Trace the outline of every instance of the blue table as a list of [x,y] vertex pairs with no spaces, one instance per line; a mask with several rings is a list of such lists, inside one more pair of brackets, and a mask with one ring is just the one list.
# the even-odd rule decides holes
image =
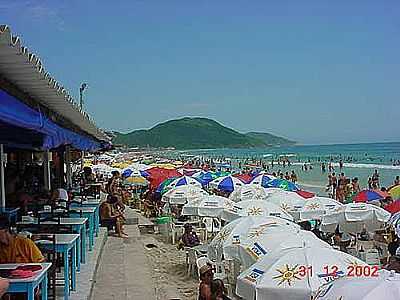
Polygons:
[[[78,239],[80,238],[80,234],[55,234],[56,243],[56,247],[55,252],[63,254],[64,262],[64,282],[65,280],[64,289],[64,299],[67,300],[69,296],[69,289],[70,291],[69,282],[69,253],[71,253],[71,259],[72,263],[71,268],[71,277],[72,281],[71,286],[71,290],[76,290],[76,276],[77,264],[76,249]],[[41,241],[39,240],[34,242],[42,247],[48,246],[52,247],[51,241]]]
[[[78,247],[77,255],[80,262],[84,264],[85,262],[86,264],[86,224],[87,218],[60,218],[60,225],[56,222],[52,221],[41,222],[42,225],[58,226],[59,225],[61,226],[68,225],[72,226],[73,231],[81,236],[81,247]],[[31,224],[37,225],[37,219],[33,222],[29,221],[25,221],[17,222],[17,225],[33,225]]]
[[[70,217],[73,217],[78,218],[82,215],[84,217],[88,219],[89,227],[89,251],[92,251],[94,244],[94,233],[96,229],[96,224],[95,220],[96,208],[94,207],[84,207],[74,206],[69,208],[69,213]],[[54,210],[53,212],[49,210],[42,210],[37,212],[39,213],[37,214],[44,215],[51,215],[52,213],[65,212],[62,210]]]
[[29,278],[17,279],[9,279],[10,284],[7,293],[27,293],[27,300],[35,300],[35,290],[40,284],[41,288],[41,296],[42,300],[47,300],[48,296],[47,291],[47,282],[48,284],[47,272],[51,265],[51,263],[30,264],[20,263],[18,264],[0,264],[0,269],[14,269],[19,266],[28,265],[41,265],[42,269],[33,276]]
[[[100,221],[99,208],[102,200],[93,198],[88,198],[88,199],[83,201],[80,205],[78,204],[73,204],[72,203],[71,208],[80,207],[94,207],[96,208],[95,215],[95,230],[96,236],[98,236],[100,225]],[[78,196],[77,199],[80,199]]]
[[89,223],[89,251],[92,251],[94,244],[94,236],[96,229],[96,214],[97,208],[95,207],[71,207],[70,210],[70,215],[73,217],[78,217],[82,214],[84,217],[88,219]]

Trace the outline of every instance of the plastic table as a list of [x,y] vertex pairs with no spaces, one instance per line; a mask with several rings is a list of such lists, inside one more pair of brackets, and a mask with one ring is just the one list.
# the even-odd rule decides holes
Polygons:
[[[71,268],[71,277],[72,281],[71,285],[71,289],[74,290],[76,289],[76,279],[77,261],[76,254],[77,242],[79,241],[80,235],[78,234],[55,234],[56,246],[55,252],[63,254],[64,262],[64,299],[68,299],[70,287],[69,286],[69,253],[71,253],[71,259],[72,263]],[[39,240],[34,242],[45,247],[49,245],[50,248],[52,245],[50,241],[46,240]]]
[[48,296],[47,291],[48,278],[47,277],[47,272],[51,265],[51,263],[30,264],[20,263],[18,264],[0,264],[0,269],[14,269],[19,266],[30,265],[41,265],[42,269],[40,271],[36,272],[34,276],[28,278],[18,279],[9,279],[9,287],[6,293],[27,293],[27,300],[35,300],[35,290],[40,284],[41,288],[41,300],[47,300]]

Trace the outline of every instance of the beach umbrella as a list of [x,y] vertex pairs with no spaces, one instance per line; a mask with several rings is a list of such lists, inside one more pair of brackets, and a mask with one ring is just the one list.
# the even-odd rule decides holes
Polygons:
[[239,174],[234,174],[233,176],[239,179],[245,183],[246,183],[246,184],[250,182],[253,178],[250,174],[246,173],[237,173]]
[[185,185],[173,188],[165,193],[162,197],[162,202],[167,202],[171,204],[185,204],[185,203],[194,201],[196,199],[206,197],[208,196],[208,193],[204,190],[198,187],[194,186],[186,185]]
[[395,185],[390,188],[388,192],[389,192],[389,193],[393,199],[400,199],[400,185]]
[[400,199],[399,199],[395,201],[393,201],[393,202],[389,204],[384,206],[384,209],[388,211],[393,214],[394,214],[400,211]]
[[244,185],[236,189],[230,194],[229,199],[230,199],[235,202],[250,200],[259,200],[266,199],[268,195],[265,189],[260,186],[256,185],[251,185],[247,184],[249,185]]
[[267,184],[267,182],[269,182],[277,178],[273,176],[263,173],[262,173],[253,178],[250,182],[250,184],[255,185],[257,185],[265,187]]
[[271,202],[279,206],[286,211],[290,211],[292,210],[296,211],[304,206],[306,202],[304,198],[293,192],[281,191],[282,192],[277,192],[268,197],[266,201]]
[[133,162],[135,163],[131,163],[128,167],[129,168],[141,171],[144,171],[152,167],[150,167],[150,166],[143,163]]
[[295,184],[294,183],[284,179],[273,179],[273,180],[266,182],[264,186],[263,184],[263,187],[268,188],[280,188],[286,191],[296,191],[301,189]]
[[219,218],[225,209],[229,209],[234,206],[234,202],[224,197],[213,195],[209,195],[203,198],[197,198],[189,202],[184,205],[182,211],[182,215],[186,215],[206,217]]
[[149,174],[148,179],[150,183],[150,187],[151,189],[155,189],[165,180],[169,178],[175,177],[179,177],[182,175],[175,169],[166,169],[157,167],[153,167],[146,170]]
[[201,188],[202,188],[202,186],[200,182],[196,179],[188,176],[182,176],[173,180],[173,181],[168,184],[167,188],[168,190],[172,188],[181,186],[185,185],[194,186]]
[[325,197],[314,197],[307,200],[302,208],[294,211],[290,211],[291,215],[297,220],[305,221],[306,220],[321,220],[322,216],[331,212],[337,211],[343,204],[333,199]]
[[288,213],[280,207],[273,203],[262,200],[247,200],[238,202],[231,208],[226,212],[230,213],[223,216],[221,218],[227,221],[232,221],[236,219],[241,217],[254,216],[274,216],[286,219],[293,222],[293,217]]
[[382,199],[385,199],[388,195],[387,193],[377,190],[364,190],[358,193],[353,197],[353,201],[356,202],[365,202],[378,201]]
[[264,256],[238,276],[237,283],[236,294],[245,299],[255,299],[294,300],[313,299],[321,286],[335,278],[347,275],[349,271],[357,266],[367,266],[364,262],[346,253],[329,248],[314,247],[310,247],[294,248],[284,251]]
[[122,177],[137,176],[148,177],[149,175],[149,173],[143,170],[144,171],[141,171],[137,169],[134,169],[129,167],[124,169],[123,168],[121,175]]
[[371,204],[361,203],[349,203],[351,204],[346,204],[330,213],[321,217],[321,230],[325,232],[335,232],[337,225],[339,225],[339,229],[340,231],[357,233],[362,231],[364,228],[368,231],[372,232],[383,227],[385,223],[389,221],[391,214],[382,208]]
[[305,199],[309,199],[315,197],[315,193],[310,192],[303,190],[298,190],[293,192],[297,193],[300,196],[304,198]]
[[126,178],[125,177],[124,182],[125,184],[133,186],[147,186],[149,183],[144,177],[140,176],[131,176]]
[[329,244],[316,237],[313,232],[302,230],[296,231],[272,231],[268,233],[257,236],[246,241],[248,243],[242,243],[238,245],[239,259],[243,268],[247,268],[265,256],[272,255],[296,248],[308,247],[323,248],[332,248]]
[[160,194],[162,195],[167,192],[167,191],[171,189],[169,186],[170,184],[176,180],[176,177],[170,177],[172,178],[168,178],[161,182],[156,189],[155,192]]
[[218,260],[222,259],[222,254],[227,259],[240,258],[238,245],[242,243],[247,245],[251,243],[252,238],[268,233],[275,232],[296,232],[300,230],[300,226],[287,220],[271,216],[266,217],[254,216],[250,216],[248,217],[240,218],[225,225],[222,229],[209,244],[209,257]]
[[358,269],[361,276],[349,276],[338,279],[324,285],[318,290],[315,300],[330,300],[334,299],[345,300],[376,300],[380,299],[391,300],[396,300],[400,299],[400,274],[391,271],[383,270],[377,271],[377,267],[366,266],[364,267],[359,267]]
[[215,179],[222,177],[227,176],[231,173],[227,172],[219,171],[218,172],[208,171],[207,172],[203,172],[201,175],[197,176],[192,176],[194,177],[200,181],[203,185],[207,185],[208,184]]
[[210,188],[218,189],[219,190],[223,192],[230,193],[234,191],[237,188],[244,185],[245,183],[239,179],[229,175],[230,176],[226,176],[215,179],[209,183]]

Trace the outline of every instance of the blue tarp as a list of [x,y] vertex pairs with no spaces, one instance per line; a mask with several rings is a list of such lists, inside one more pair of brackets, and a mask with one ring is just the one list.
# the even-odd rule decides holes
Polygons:
[[43,136],[41,148],[45,150],[56,148],[63,145],[70,145],[77,149],[87,151],[93,151],[101,149],[103,145],[96,141],[85,136],[76,133],[70,130],[64,128],[56,124],[45,116],[39,111],[33,109],[20,101],[16,98],[8,94],[4,91],[0,90],[0,121],[13,126],[37,132]]

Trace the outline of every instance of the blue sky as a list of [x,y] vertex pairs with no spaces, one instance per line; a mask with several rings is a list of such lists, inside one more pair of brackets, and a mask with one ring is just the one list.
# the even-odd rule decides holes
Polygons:
[[124,131],[150,127],[159,122],[183,116],[202,116],[209,117],[240,131],[265,131],[285,136],[304,143],[337,143],[387,141],[399,141],[400,75],[400,2],[367,0],[345,1],[254,1],[148,0],[102,1],[86,0],[52,1],[0,0],[1,23],[10,25],[14,33],[20,35],[25,45],[40,55],[48,71],[77,98],[79,85],[83,80],[90,85],[86,95],[86,108],[100,127]]

